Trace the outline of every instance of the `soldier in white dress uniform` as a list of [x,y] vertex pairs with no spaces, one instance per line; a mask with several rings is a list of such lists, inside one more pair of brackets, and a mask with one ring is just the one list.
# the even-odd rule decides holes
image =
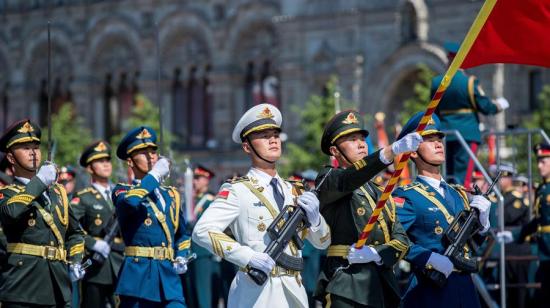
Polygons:
[[[280,111],[272,105],[260,104],[247,111],[241,118],[234,129],[232,137],[234,142],[242,144],[242,148],[251,159],[252,166],[246,176],[229,181],[222,185],[215,199],[196,224],[193,233],[193,241],[240,267],[239,271],[233,281],[229,292],[228,307],[308,307],[308,299],[301,279],[300,272],[285,268],[277,264],[264,250],[271,240],[266,230],[284,206],[296,203],[303,208],[311,226],[301,234],[317,248],[326,249],[330,244],[330,229],[319,212],[319,202],[314,193],[304,191],[300,184],[283,180],[278,174],[275,167],[276,161],[281,157],[281,141],[279,136],[282,119]],[[250,268],[258,269],[269,275],[267,281],[261,286],[257,285],[247,273]],[[285,253],[294,257],[301,258],[301,252],[292,241],[285,249]]]

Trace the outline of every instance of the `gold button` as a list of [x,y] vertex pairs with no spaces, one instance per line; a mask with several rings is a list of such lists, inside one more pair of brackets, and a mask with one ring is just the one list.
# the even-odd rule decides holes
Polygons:
[[399,257],[399,253],[396,253],[395,256],[398,257]]
[[50,241],[50,246],[53,246],[54,245],[54,241]]
[[379,241],[375,241],[374,243],[375,245],[379,245]]
[[232,250],[232,246],[227,246],[226,249],[227,251],[231,251]]
[[18,261],[17,265],[20,266],[24,265],[23,264],[23,261]]
[[263,216],[259,216],[259,219],[262,220],[263,218]]
[[139,262],[139,258],[134,258],[134,262],[137,263]]
[[165,243],[163,241],[161,244],[162,247],[165,247]]

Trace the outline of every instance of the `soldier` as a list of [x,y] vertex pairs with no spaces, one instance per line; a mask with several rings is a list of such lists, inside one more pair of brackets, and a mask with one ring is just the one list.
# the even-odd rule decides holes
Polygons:
[[[112,185],[109,180],[112,173],[111,154],[111,147],[106,141],[97,141],[86,147],[80,158],[80,164],[91,175],[91,185],[79,191],[71,201],[71,205],[76,217],[80,222],[86,232],[85,239],[85,246],[87,254],[95,261],[84,277],[82,284],[82,307],[104,307],[109,304],[115,308],[113,295],[115,290],[118,273],[122,263],[124,247],[120,231],[116,232],[110,243],[105,241],[104,237],[114,228],[118,230],[114,208],[111,198]],[[100,255],[94,257],[95,253]]]
[[[220,288],[214,288],[216,282],[215,277],[220,275],[220,265],[219,260],[215,260],[215,256],[205,248],[192,241],[191,244],[191,251],[197,254],[197,259],[189,265],[189,279],[192,283],[188,287],[192,288],[193,294],[196,298],[196,306],[205,308],[217,306],[220,295]],[[199,165],[193,170],[194,207],[193,211],[196,218],[195,224],[214,199],[214,194],[208,191],[210,180],[216,175],[212,171],[203,166]],[[192,231],[192,226],[190,226],[189,230]]]
[[169,162],[166,158],[157,156],[156,132],[149,127],[143,126],[129,131],[117,147],[117,157],[126,162],[136,176],[131,184],[117,184],[112,195],[125,246],[125,257],[120,271],[116,292],[120,297],[120,307],[185,307],[182,285],[179,275],[187,272],[187,260],[184,256],[188,254],[190,243],[185,233],[185,221],[180,206],[180,193],[174,188],[160,185],[169,173]]
[[399,142],[368,155],[368,147],[364,139],[369,133],[364,127],[363,119],[358,112],[348,110],[337,114],[326,124],[321,141],[321,148],[324,153],[334,157],[338,162],[338,169],[328,166],[321,171],[316,180],[317,184],[330,172],[319,190],[319,197],[321,204],[321,211],[331,229],[332,243],[327,252],[327,259],[322,269],[317,287],[316,296],[327,307],[398,307],[400,300],[400,291],[392,268],[407,252],[409,245],[407,237],[395,214],[395,206],[392,199],[388,200],[386,207],[379,217],[377,224],[365,246],[359,250],[354,247],[374,208],[383,188],[370,181],[392,162],[395,155],[416,149],[422,138],[415,132]]
[[[233,130],[232,138],[234,142],[241,144],[244,151],[250,158],[252,165],[246,176],[229,181],[222,185],[214,201],[198,221],[193,232],[193,241],[241,268],[233,280],[228,300],[228,307],[308,307],[307,295],[301,281],[300,272],[280,265],[275,265],[275,261],[264,251],[271,240],[266,230],[284,206],[298,204],[304,211],[311,226],[306,231],[306,237],[315,247],[325,249],[330,243],[329,229],[319,212],[317,196],[310,192],[301,193],[303,186],[283,180],[277,173],[276,164],[281,155],[281,140],[279,136],[282,119],[280,111],[272,105],[260,104],[249,109],[241,118]],[[258,285],[247,275],[250,268],[259,269],[269,276],[264,285]],[[292,240],[285,249],[286,257],[299,263],[301,254]],[[228,227],[235,238],[223,233]]]
[[542,143],[535,146],[534,150],[537,156],[537,166],[542,179],[541,185],[537,188],[535,202],[535,218],[522,228],[518,238],[518,242],[522,243],[529,234],[537,233],[537,240],[539,256],[539,267],[536,276],[536,281],[541,283],[541,288],[535,292],[535,302],[537,307],[545,307],[550,301],[550,208],[550,144]]
[[[507,162],[502,162],[498,167],[498,171],[502,173],[499,181],[499,185],[504,198],[504,217],[505,229],[513,231],[518,230],[524,225],[529,222],[529,208],[523,199],[523,195],[516,190],[513,182],[513,178],[516,174],[516,170],[513,165]],[[530,262],[523,260],[511,260],[506,262],[506,282],[512,284],[526,284],[528,280]],[[525,307],[528,293],[526,287],[512,287],[507,289],[507,305],[511,307]],[[527,243],[517,244],[519,243],[510,243],[505,246],[507,256],[512,258],[520,256],[530,255],[530,245]]]
[[72,200],[73,194],[75,193],[76,181],[76,173],[73,167],[71,166],[64,166],[60,168],[58,183],[64,186],[65,189],[67,193],[69,200]]
[[[475,153],[481,140],[479,113],[486,115],[492,115],[502,111],[508,108],[509,104],[507,100],[503,98],[499,98],[493,101],[486,96],[476,77],[467,75],[463,70],[458,70],[443,96],[437,108],[436,113],[441,119],[442,130],[458,130],[469,145],[471,150]],[[447,177],[453,177],[460,184],[469,187],[470,183],[470,177],[474,169],[473,161],[469,159],[466,149],[463,148],[455,135],[450,135],[446,137],[447,157]],[[460,44],[448,42],[444,46],[448,51],[449,65],[458,51]],[[444,75],[438,75],[431,80],[431,95],[433,96]]]
[[[3,307],[27,307],[31,306],[50,307],[69,307],[71,298],[71,280],[75,281],[83,277],[84,271],[80,264],[84,250],[83,232],[72,212],[63,186],[55,183],[57,175],[56,165],[46,161],[40,168],[41,159],[40,142],[41,132],[39,127],[26,119],[15,123],[9,128],[0,139],[0,151],[5,152],[9,162],[13,167],[15,179],[13,184],[0,189],[0,218],[7,240],[8,261],[1,278],[0,299]],[[66,264],[70,264],[68,272]]]
[[[393,193],[397,208],[397,214],[411,241],[412,245],[405,259],[411,263],[413,272],[408,289],[403,300],[404,307],[479,307],[480,303],[470,273],[465,273],[455,269],[453,264],[449,258],[443,255],[445,248],[442,239],[445,231],[459,213],[463,210],[472,207],[479,209],[480,222],[483,227],[482,232],[488,231],[490,227],[489,218],[490,201],[482,196],[474,196],[470,203],[464,187],[457,185],[448,185],[442,177],[440,171],[440,167],[445,161],[445,150],[443,142],[444,133],[440,132],[440,123],[437,115],[433,115],[422,134],[424,140],[415,152],[411,152],[411,157],[418,171],[418,175],[415,181],[408,185],[397,188]],[[447,279],[445,286],[439,287],[433,283],[423,274],[425,270],[435,270],[444,274]],[[424,114],[421,112],[414,115],[407,123],[398,137],[398,140],[415,130]],[[480,242],[485,238],[477,234],[476,241]],[[464,254],[469,257],[467,247],[464,247]]]

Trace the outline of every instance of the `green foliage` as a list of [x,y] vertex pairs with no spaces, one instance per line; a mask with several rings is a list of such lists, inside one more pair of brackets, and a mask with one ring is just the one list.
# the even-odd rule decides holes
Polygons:
[[[52,115],[52,138],[54,142],[52,149],[52,156],[55,163],[59,166],[64,166],[69,165],[78,166],[78,161],[82,151],[85,146],[91,143],[92,137],[90,130],[86,128],[82,117],[75,115],[74,108],[72,104],[68,102],[62,105],[58,113]],[[42,151],[44,161],[47,157],[48,129],[47,127],[42,130]]]
[[406,123],[410,117],[416,113],[421,111],[425,111],[427,106],[431,99],[431,79],[436,75],[434,71],[424,64],[418,64],[418,82],[415,83],[414,88],[414,96],[406,100],[402,110],[399,114],[399,119],[402,125]]
[[312,95],[303,107],[294,106],[293,112],[300,115],[300,121],[299,130],[303,133],[303,137],[299,143],[287,142],[283,161],[280,170],[283,175],[288,175],[295,171],[302,171],[310,168],[315,170],[319,170],[321,166],[329,162],[329,157],[321,152],[320,146],[323,130],[325,125],[335,113],[335,106],[336,78],[333,77],[326,85],[327,90],[326,96]]

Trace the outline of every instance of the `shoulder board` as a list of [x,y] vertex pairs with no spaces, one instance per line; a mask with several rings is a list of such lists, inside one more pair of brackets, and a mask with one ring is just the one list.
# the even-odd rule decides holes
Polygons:
[[450,184],[450,186],[456,190],[462,191],[466,191],[466,188],[463,186],[459,184]]
[[243,182],[250,181],[250,177],[249,179],[248,176],[241,176],[243,177],[238,177],[233,179],[229,179],[225,182],[232,184]]
[[290,180],[286,179],[288,180],[283,180],[291,184],[292,185],[298,186],[300,187],[304,187],[303,182],[300,180]]
[[123,183],[117,183],[116,187],[119,187],[130,188],[134,186],[133,184]]
[[0,187],[0,191],[9,190],[13,191],[13,192],[17,193],[21,192],[24,188],[24,186],[20,186],[15,184],[13,184],[5,186],[1,188]]
[[519,192],[514,190],[513,192],[512,190],[512,194],[514,197],[522,199],[523,197],[523,195]]
[[415,187],[420,187],[424,188],[422,184],[417,182],[413,182],[413,183],[408,184],[404,186],[398,187],[401,189],[405,191],[409,190]]
[[91,193],[95,192],[95,189],[91,187],[88,187],[83,189],[78,192],[77,193],[78,196],[82,195],[86,193],[93,192]]

